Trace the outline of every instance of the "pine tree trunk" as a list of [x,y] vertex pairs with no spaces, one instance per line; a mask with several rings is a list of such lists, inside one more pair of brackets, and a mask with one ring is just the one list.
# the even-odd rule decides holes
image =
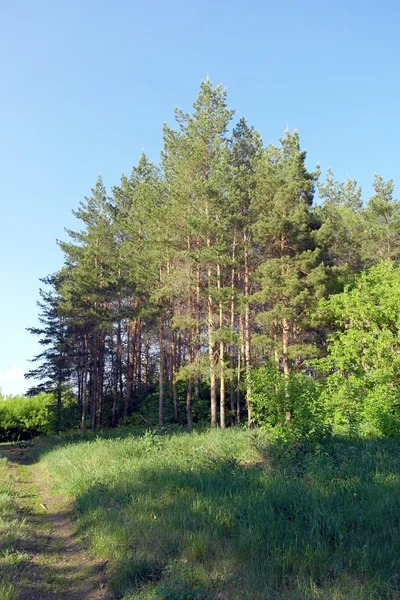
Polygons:
[[132,367],[132,391],[130,399],[130,403],[129,412],[132,412],[134,409],[136,401],[137,381],[136,377],[137,371],[137,357],[138,335],[138,319],[134,319],[133,323],[131,341],[131,355],[130,359]]
[[250,316],[249,293],[250,288],[249,281],[248,247],[248,240],[247,233],[245,230],[244,235],[244,295],[245,299],[244,322],[244,333],[245,355],[245,365],[246,387],[246,397],[248,416],[248,426],[251,427],[251,391],[250,376],[251,362],[250,339]]
[[171,326],[170,328],[170,366],[171,364],[170,375],[171,389],[173,401],[174,412],[174,416],[175,422],[178,422],[178,403],[177,399],[176,378],[176,345],[175,334]]
[[192,378],[193,377],[189,376],[187,388],[186,403],[187,427],[188,426],[188,431],[192,431],[193,427],[192,416],[191,404],[192,388]]
[[150,383],[150,341],[148,336],[146,337],[145,348],[145,383],[147,389]]
[[136,348],[137,346],[136,363],[136,376],[137,386],[140,392],[142,381],[142,330],[141,332],[142,326],[141,320],[142,319],[138,318],[137,323],[137,341]]
[[[293,333],[293,343],[296,344],[300,344],[301,336],[301,331],[299,327],[294,322],[292,327]],[[300,371],[302,364],[302,357],[298,355],[295,359],[294,362],[294,369],[298,372]]]
[[57,396],[56,422],[56,433],[59,433],[61,428],[62,405],[62,368],[61,366],[62,356],[60,356],[59,359],[58,373]]
[[98,411],[97,422],[99,427],[101,427],[103,423],[104,394],[104,371],[105,349],[105,339],[102,333],[100,340],[100,346],[98,356]]
[[178,330],[178,341],[177,343],[178,349],[177,353],[176,366],[177,371],[182,365],[182,363],[185,358],[185,354],[186,354],[184,346],[184,342],[182,338],[182,334],[181,330]]
[[[196,291],[196,320],[195,343],[195,358],[197,369],[199,369],[201,356],[200,326],[200,269],[198,266],[197,270]],[[198,373],[195,378],[195,398],[196,404],[199,400],[200,394],[200,378]]]
[[[219,359],[220,381],[220,425],[221,429],[224,429],[226,425],[225,420],[225,384],[224,343],[221,339],[219,345]],[[221,330],[223,326],[223,307],[221,297],[219,300],[219,326]],[[218,290],[221,291],[221,268],[219,264],[217,266],[218,286]]]
[[96,331],[93,335],[92,350],[91,388],[91,426],[92,432],[96,430],[97,401],[97,383],[98,385],[97,368],[98,364],[97,357],[97,351],[98,353],[97,344],[97,334]]
[[220,426],[223,430],[226,426],[225,415],[225,389],[224,356],[224,343],[220,341],[220,356],[219,360],[220,372]]
[[[287,318],[283,316],[282,321],[282,363],[285,382],[285,395],[286,399],[285,418],[286,423],[290,423],[292,416],[291,409],[289,405],[289,399],[288,382],[290,375],[290,369],[288,352],[289,344],[289,339],[290,325]],[[285,245],[286,241],[282,236],[280,243],[281,261],[285,254]],[[282,261],[281,268],[282,279],[287,275],[287,268]],[[284,303],[284,309],[288,308],[285,301]]]
[[[289,358],[288,356],[289,336],[290,326],[287,318],[282,318],[282,356],[283,370],[284,376],[286,381],[288,381],[290,374]],[[286,409],[285,420],[289,424],[292,418],[292,414],[291,409],[289,405],[288,391],[286,391],[287,404]]]
[[[186,413],[188,430],[191,431],[193,427],[192,414],[191,402],[192,394],[192,377],[193,376],[189,375],[187,386],[186,403]],[[188,340],[188,361],[190,367],[193,362],[193,344],[192,339],[189,333]]]
[[118,402],[119,398],[123,399],[123,392],[122,369],[122,351],[121,328],[121,319],[118,320],[117,329],[116,351],[115,354],[115,370],[114,393],[114,400],[112,412],[112,426],[115,427],[118,421]]
[[[234,373],[235,351],[235,346],[232,338],[231,340],[230,345],[230,369],[231,373],[230,380],[230,425],[234,427],[235,421],[235,409],[234,386]],[[233,337],[235,322],[235,258],[236,238],[236,234],[235,232],[232,249],[232,259],[231,282],[231,293],[230,320],[231,336]]]
[[207,316],[208,334],[209,369],[210,373],[210,394],[211,416],[211,427],[217,427],[217,404],[216,387],[215,352],[214,319],[213,302],[211,292],[211,278],[212,272],[211,268],[208,268],[208,285],[209,289],[208,298],[208,312]]
[[241,419],[241,398],[240,394],[241,374],[241,370],[242,366],[241,360],[242,354],[240,350],[240,348],[238,352],[237,372],[237,376],[236,397],[236,423],[240,425]]
[[244,322],[243,315],[240,314],[239,319],[239,327],[240,345],[238,355],[237,381],[237,393],[236,416],[236,421],[239,425],[241,421],[241,396],[240,392],[242,379],[242,370],[245,363],[245,355],[244,332]]
[[85,333],[84,338],[84,358],[83,362],[82,385],[82,406],[81,425],[81,429],[82,435],[85,435],[86,425],[86,403],[87,387],[88,365],[88,349],[87,336]]
[[114,331],[112,328],[110,337],[111,339],[111,347],[113,370],[113,398],[112,413],[111,426],[115,428],[117,421],[117,416],[118,396],[118,341],[116,345],[117,349],[114,351]]
[[164,317],[160,316],[159,325],[160,352],[159,380],[159,425],[162,426],[164,425],[164,361],[165,348],[164,333],[164,325],[163,318]]
[[79,363],[76,371],[77,373],[78,394],[77,400],[78,406],[78,411],[82,412],[81,411],[82,407],[82,371],[81,366]]
[[127,332],[127,376],[126,393],[124,405],[124,414],[123,416],[125,420],[129,416],[132,394],[133,387],[134,367],[133,350],[132,335],[132,325],[129,321],[126,326]]
[[[189,369],[189,375],[187,384],[186,403],[186,414],[188,431],[191,431],[193,427],[192,416],[192,408],[191,404],[192,400],[192,395],[193,379],[191,369],[194,361],[195,353],[194,342],[196,339],[196,332],[193,331],[193,325],[189,326],[187,335],[184,341],[186,340],[187,358]],[[189,291],[187,311],[191,320],[194,314],[193,307],[193,295],[191,289]],[[182,337],[180,337],[180,368],[182,359],[181,355]],[[188,240],[188,249],[190,252],[191,246],[190,237]]]
[[273,325],[274,335],[274,356],[277,368],[279,369],[280,359],[280,357],[278,349],[278,324],[276,320],[275,319]]

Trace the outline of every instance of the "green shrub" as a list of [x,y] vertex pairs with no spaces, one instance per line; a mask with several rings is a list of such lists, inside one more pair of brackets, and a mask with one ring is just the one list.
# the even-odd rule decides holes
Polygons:
[[[319,439],[327,434],[329,430],[324,403],[322,399],[322,386],[314,379],[303,373],[292,373],[288,379],[272,364],[253,370],[250,375],[252,392],[251,401],[252,418],[255,424],[261,427],[278,428],[283,436],[289,439],[304,440],[310,440]],[[291,414],[290,420],[286,417]]]
[[400,320],[398,306],[398,300],[400,292],[400,268],[391,262],[383,262],[360,275],[343,293],[334,295],[320,303],[320,317],[332,324],[334,331],[328,338],[328,352],[326,357],[315,361],[313,365],[326,375],[326,389],[324,393],[324,401],[330,413],[332,420],[337,427],[346,427],[351,434],[358,434],[362,427],[371,426],[385,436],[399,435],[400,429]]
[[[30,397],[17,396],[11,397],[0,397],[0,441],[15,441],[21,439],[29,439],[35,436],[47,434],[54,432],[55,428],[56,414],[56,399],[52,393],[42,393],[36,396]],[[76,422],[76,403],[71,395],[65,394],[63,398],[62,424],[64,428],[71,428]]]

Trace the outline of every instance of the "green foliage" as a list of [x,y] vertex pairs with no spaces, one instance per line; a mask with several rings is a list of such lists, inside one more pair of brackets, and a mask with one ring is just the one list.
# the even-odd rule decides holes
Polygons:
[[[36,396],[28,397],[19,396],[0,398],[0,441],[15,441],[21,439],[29,439],[38,435],[44,435],[55,431],[56,427],[56,399],[52,393],[43,393]],[[64,398],[64,402],[62,419],[64,427],[72,427],[76,420],[74,399],[66,394]]]
[[[309,170],[298,132],[286,132],[277,145],[264,145],[259,133],[242,118],[229,132],[234,112],[228,106],[226,89],[203,80],[191,112],[175,109],[175,126],[164,125],[160,165],[153,164],[143,152],[129,177],[124,175],[109,197],[101,177],[74,213],[81,223],[81,231],[67,230],[69,241],[58,243],[66,259],[62,270],[42,280],[51,290],[41,292],[39,326],[28,330],[39,336],[43,351],[33,359],[39,364],[26,375],[42,381],[31,393],[58,389],[58,430],[61,426],[62,390],[71,388],[78,394],[83,431],[87,418],[94,430],[108,422],[141,423],[141,411],[152,421],[182,423],[185,414],[189,425],[210,415],[214,427],[218,421],[218,392],[220,425],[225,427],[229,393],[231,418],[235,396],[247,408],[252,403],[256,422],[283,429],[289,437],[314,437],[326,427],[325,406],[334,424],[355,430],[366,423],[389,436],[399,431],[397,389],[400,372],[397,319],[399,285],[393,267],[383,266],[364,276],[363,283],[329,299],[316,322],[315,313],[321,297],[341,292],[357,273],[381,260],[400,260],[400,201],[394,198],[394,183],[375,175],[373,196],[364,203],[359,185],[351,178],[339,183],[330,168],[323,183],[319,183],[320,169]],[[342,330],[330,339],[328,357],[318,365],[329,377],[323,398],[317,383],[294,373],[304,369],[308,361],[325,354],[330,325]],[[273,358],[280,364],[286,380],[265,371],[253,376],[256,393],[253,401],[249,370]],[[209,387],[198,401],[199,379]],[[313,205],[316,188],[322,203]],[[173,399],[174,411],[172,415],[169,394]]]
[[[322,387],[316,380],[302,373],[291,373],[288,379],[280,372],[272,362],[266,366],[253,369],[250,374],[252,393],[252,412],[254,423],[261,427],[272,428],[277,427],[281,436],[287,439],[298,440],[313,440],[320,439],[328,433],[325,410],[321,397]],[[290,412],[291,420],[287,423],[286,416]]]
[[361,424],[369,423],[385,435],[398,435],[400,420],[400,319],[398,307],[400,292],[400,269],[391,262],[383,262],[357,278],[353,286],[348,286],[343,293],[335,295],[321,303],[320,311],[324,317],[337,330],[329,337],[328,356],[314,363],[327,374],[324,398],[334,423],[339,425],[346,424],[352,432],[357,431]]
[[319,196],[323,203],[316,209],[322,225],[316,234],[317,242],[322,251],[325,264],[333,266],[334,270],[331,274],[334,280],[351,272],[359,271],[362,267],[361,254],[361,247],[363,239],[363,227],[361,189],[355,180],[348,178],[343,184],[335,181],[333,171],[328,169],[325,184],[317,183]]
[[[305,165],[306,153],[300,150],[300,140],[297,132],[291,134],[287,131],[279,147],[271,146],[266,148],[258,172],[258,189],[253,205],[257,218],[253,226],[254,240],[262,247],[262,259],[258,258],[258,266],[255,273],[256,292],[252,299],[261,303],[263,309],[256,318],[262,325],[268,346],[281,358],[286,372],[293,366],[291,346],[295,346],[294,353],[301,356],[309,355],[311,350],[317,355],[317,348],[309,343],[311,339],[310,325],[311,315],[318,299],[325,293],[325,272],[320,250],[317,246],[315,233],[320,224],[312,207],[315,183],[320,171],[308,172]],[[305,331],[309,331],[308,336],[303,335]]]
[[375,174],[374,183],[374,189],[375,193],[368,201],[364,216],[364,222],[365,232],[363,242],[364,259],[367,264],[376,264],[377,261],[388,260],[398,260],[400,257],[400,241],[399,237],[400,217],[400,201],[393,198],[394,186],[392,179],[385,182],[381,176]]
[[[164,384],[164,396],[165,400],[164,415],[164,423],[182,425],[186,424],[186,406],[187,384],[185,380],[178,379],[176,383],[177,398],[178,404],[178,421],[175,420],[173,402],[171,395],[171,387],[169,383]],[[143,427],[144,422],[142,417],[146,418],[154,427],[158,422],[158,406],[159,392],[155,391],[141,399],[137,410],[124,420],[123,425],[128,427],[133,426],[138,426]],[[208,421],[210,412],[208,400],[209,396],[209,382],[202,379],[199,386],[199,400],[192,399],[192,416],[194,423],[203,423]],[[181,376],[184,376],[182,369]]]

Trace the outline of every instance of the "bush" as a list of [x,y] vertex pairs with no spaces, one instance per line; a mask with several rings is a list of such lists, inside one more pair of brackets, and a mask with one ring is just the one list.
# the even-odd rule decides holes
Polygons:
[[[306,440],[317,440],[326,435],[329,430],[324,403],[322,399],[322,386],[315,380],[303,373],[292,373],[288,379],[272,363],[267,366],[252,370],[250,376],[252,393],[251,398],[251,406],[253,422],[260,427],[273,428],[279,429],[281,435],[287,439]],[[290,413],[291,418],[287,419]]]
[[334,423],[340,427],[345,426],[351,434],[358,434],[367,424],[387,437],[400,434],[400,320],[398,308],[398,299],[400,292],[400,268],[391,262],[384,262],[361,274],[343,293],[334,295],[320,303],[320,314],[333,325],[335,331],[329,337],[328,353],[325,358],[314,361],[314,366],[326,375],[326,389],[324,397]]
[[[36,396],[30,397],[17,396],[13,397],[0,397],[0,441],[15,441],[21,439],[29,439],[35,436],[51,433],[55,431],[55,405],[56,401],[53,394],[49,393],[42,393]],[[63,396],[63,409],[62,420],[64,429],[70,427],[76,420],[74,413],[75,411],[75,403],[73,398],[69,395]]]

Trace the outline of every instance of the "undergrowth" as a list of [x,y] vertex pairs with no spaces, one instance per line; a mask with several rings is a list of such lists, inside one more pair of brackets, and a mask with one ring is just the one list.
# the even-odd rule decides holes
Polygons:
[[76,443],[50,451],[44,458],[51,473],[57,477],[60,489],[72,497],[78,520],[79,533],[88,537],[95,553],[108,560],[110,581],[116,596],[128,600],[197,600],[339,599],[397,598],[400,581],[400,440],[357,440],[335,439],[319,444],[298,443],[286,446],[269,443],[266,433],[238,429],[203,433],[160,435],[148,433],[144,436]]

